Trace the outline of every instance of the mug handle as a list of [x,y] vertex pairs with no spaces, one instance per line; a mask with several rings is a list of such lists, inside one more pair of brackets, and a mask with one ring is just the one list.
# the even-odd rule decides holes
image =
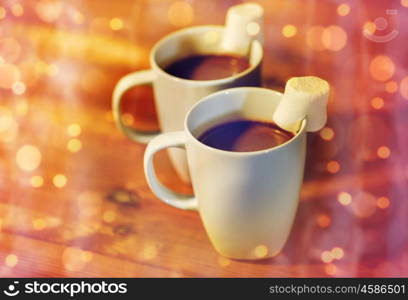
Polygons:
[[198,210],[198,200],[193,196],[188,196],[176,193],[165,187],[157,178],[153,163],[153,158],[155,153],[163,149],[170,147],[175,147],[185,149],[185,134],[182,130],[177,132],[170,132],[161,134],[150,141],[145,151],[144,158],[144,170],[147,181],[154,194],[162,201],[177,208],[187,210]]
[[121,116],[121,106],[122,98],[125,92],[134,87],[139,85],[152,84],[155,79],[155,75],[153,70],[143,70],[141,71],[135,72],[122,77],[116,85],[113,92],[112,101],[112,108],[114,119],[119,129],[129,138],[134,141],[146,144],[152,139],[160,133],[156,131],[142,131],[126,126],[123,122]]

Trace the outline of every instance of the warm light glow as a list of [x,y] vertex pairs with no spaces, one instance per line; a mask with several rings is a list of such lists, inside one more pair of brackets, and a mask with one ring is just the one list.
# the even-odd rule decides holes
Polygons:
[[382,146],[377,149],[377,154],[379,158],[384,159],[388,158],[391,154],[391,152],[389,148],[385,146]]
[[331,218],[326,214],[320,214],[317,219],[317,221],[318,225],[322,228],[326,228],[330,226],[331,222]]
[[380,56],[375,57],[371,62],[369,68],[371,76],[376,80],[381,81],[386,81],[391,78],[394,74],[395,70],[395,66],[392,60],[387,56],[380,55]]
[[68,135],[73,136],[71,137],[76,137],[80,135],[81,131],[81,128],[79,124],[75,123],[68,125],[67,131]]
[[117,216],[115,212],[111,210],[110,210],[103,212],[103,220],[108,223],[109,223],[113,222],[116,218]]
[[322,36],[322,42],[325,47],[330,50],[334,51],[338,51],[344,48],[347,42],[347,35],[345,31],[341,27],[336,25],[332,25],[324,29]]
[[282,35],[287,38],[290,38],[296,35],[297,31],[297,30],[296,26],[290,24],[286,24],[282,29]]
[[156,245],[153,243],[146,243],[144,247],[141,255],[143,259],[147,260],[151,260],[157,257],[158,251]]
[[390,204],[390,200],[386,197],[379,197],[376,202],[377,206],[378,207],[382,209],[384,209],[388,208]]
[[56,174],[58,175],[55,175],[53,179],[53,183],[57,188],[61,188],[65,186],[67,182],[67,179],[65,175],[61,174]]
[[93,253],[89,251],[82,251],[81,255],[80,257],[83,262],[87,262],[91,261],[93,257]]
[[259,258],[263,258],[267,256],[268,252],[268,247],[264,245],[259,245],[254,249],[254,253],[255,257]]
[[0,20],[5,18],[6,16],[6,10],[2,7],[0,5]]
[[376,27],[375,23],[369,21],[365,23],[363,27],[363,32],[367,33],[365,34],[370,34],[370,35],[375,33],[376,29]]
[[401,5],[405,7],[408,7],[408,0],[401,0]]
[[246,28],[248,35],[253,36],[257,35],[260,31],[260,27],[258,23],[254,22],[250,22],[247,26]]
[[29,107],[26,99],[19,99],[16,103],[16,114],[19,116],[23,116],[27,114],[28,110]]
[[323,251],[321,255],[321,260],[325,263],[329,263],[333,261],[332,253],[329,251]]
[[37,2],[35,6],[35,10],[38,16],[42,21],[47,22],[52,22],[58,19],[59,18],[62,11],[62,2],[53,0],[41,0]]
[[354,194],[353,201],[350,207],[353,213],[358,217],[363,218],[367,218],[374,214],[376,210],[376,198],[371,194],[367,192],[359,192],[359,193],[355,195]]
[[19,17],[23,15],[24,13],[24,9],[21,4],[17,3],[18,4],[14,4],[11,9],[13,15],[17,17]]
[[308,46],[314,50],[319,51],[321,51],[325,49],[325,47],[322,42],[322,36],[324,31],[324,27],[320,26],[312,26],[307,30],[306,35],[306,42]]
[[0,88],[3,88],[8,89],[12,87],[14,83],[20,79],[20,72],[18,68],[15,65],[3,63],[4,64],[0,64]]
[[374,97],[371,101],[371,106],[376,109],[380,109],[384,107],[384,100],[382,98],[378,97]]
[[123,22],[123,20],[119,18],[114,18],[110,20],[109,24],[111,29],[117,31],[122,29],[124,25]]
[[400,92],[403,98],[407,100],[408,100],[408,76],[407,76],[403,78],[400,83]]
[[33,219],[32,225],[34,229],[39,231],[45,229],[47,225],[45,220],[41,218],[39,218],[34,220]]
[[24,93],[26,89],[26,87],[24,83],[20,81],[15,82],[12,86],[12,90],[16,95],[20,95],[24,94]]
[[24,145],[17,151],[16,158],[17,165],[23,170],[26,171],[32,171],[36,169],[40,164],[42,156],[40,151],[39,151],[37,147],[30,145]]
[[338,247],[334,247],[331,251],[331,254],[333,258],[339,260],[343,258],[344,254],[344,250],[342,248]]
[[398,91],[398,86],[397,82],[393,81],[390,81],[385,84],[385,90],[389,93],[394,93]]
[[231,264],[231,260],[227,258],[220,256],[218,258],[218,262],[219,266],[224,267],[226,267],[230,265]]
[[100,214],[102,206],[102,199],[98,192],[91,191],[83,191],[78,197],[78,206],[80,214],[84,216],[92,216]]
[[189,3],[182,1],[177,1],[173,3],[172,3],[168,11],[168,19],[169,21],[172,25],[181,27],[182,26],[186,26],[191,24],[194,18],[194,12],[192,7]]
[[41,176],[38,175],[31,177],[30,182],[31,186],[35,188],[38,188],[42,186],[44,182],[43,177]]
[[74,139],[70,139],[67,144],[67,147],[68,151],[75,153],[81,150],[82,146],[82,144],[80,140],[75,138]]
[[11,267],[11,268],[16,266],[18,262],[18,258],[17,255],[13,254],[9,254],[5,259],[5,264],[7,267]]
[[337,13],[341,16],[345,16],[349,14],[350,12],[350,6],[348,4],[342,3],[344,4],[340,4],[337,8]]
[[77,247],[69,247],[64,250],[64,251],[62,255],[62,262],[64,267],[69,271],[78,271],[82,269],[86,264],[86,262],[88,262],[83,259],[83,250]]
[[330,127],[327,127],[323,128],[320,132],[320,134],[321,138],[327,141],[329,141],[333,139],[335,134],[333,129],[329,128]]
[[340,169],[340,164],[336,161],[329,161],[327,164],[326,168],[328,172],[333,174],[338,172]]
[[345,206],[349,205],[352,201],[352,197],[349,193],[345,192],[342,192],[338,194],[337,199],[339,203]]
[[325,266],[325,270],[326,274],[331,275],[335,275],[337,273],[337,269],[336,265],[332,264],[328,264]]
[[121,118],[124,125],[129,126],[131,126],[134,122],[134,117],[129,113],[124,113]]
[[0,107],[0,132],[7,131],[13,124],[14,120],[9,109],[5,107]]
[[48,76],[53,77],[57,75],[58,71],[58,66],[54,64],[49,64],[49,65],[45,67],[45,71]]
[[83,15],[83,14],[78,11],[75,11],[72,15],[72,19],[74,22],[75,23],[79,25],[83,24],[85,19]]
[[5,62],[10,63],[14,63],[19,57],[21,53],[21,47],[19,43],[14,38],[8,37],[9,38],[4,38],[0,39],[0,57],[2,61],[3,64]]

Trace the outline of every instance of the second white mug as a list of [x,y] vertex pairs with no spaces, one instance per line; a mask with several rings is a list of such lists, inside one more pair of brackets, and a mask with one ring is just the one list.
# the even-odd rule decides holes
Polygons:
[[[144,132],[125,126],[121,119],[121,101],[125,92],[135,86],[149,84],[153,85],[156,106],[161,132],[169,132],[183,129],[183,121],[187,112],[198,100],[214,92],[228,88],[242,86],[261,86],[261,64],[263,56],[262,45],[256,39],[252,42],[248,56],[250,67],[240,73],[226,78],[214,80],[191,80],[179,78],[169,74],[164,69],[169,63],[190,55],[199,54],[226,54],[222,46],[224,27],[220,26],[200,26],[188,28],[172,33],[156,43],[150,54],[150,70],[137,71],[122,78],[117,84],[113,93],[113,111],[115,121],[124,134],[136,142],[146,143],[159,134],[155,132]],[[170,149],[169,154],[176,171],[183,181],[189,182],[190,178],[184,151],[179,149]]]

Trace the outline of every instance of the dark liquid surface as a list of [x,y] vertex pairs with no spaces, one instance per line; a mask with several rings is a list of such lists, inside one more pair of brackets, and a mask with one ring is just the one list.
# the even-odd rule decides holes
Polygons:
[[257,151],[272,148],[284,143],[294,137],[294,134],[279,127],[275,123],[247,120],[237,120],[235,121],[227,122],[214,126],[203,133],[198,139],[200,141],[208,146],[222,150],[238,152],[244,152]]
[[185,79],[196,80],[214,80],[229,77],[239,73],[250,67],[249,60],[245,57],[226,55],[196,55],[183,58],[174,62],[164,69],[166,72],[174,76]]

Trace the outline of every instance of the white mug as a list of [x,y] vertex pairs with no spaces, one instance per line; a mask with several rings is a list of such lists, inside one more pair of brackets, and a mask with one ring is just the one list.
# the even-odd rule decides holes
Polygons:
[[[243,118],[270,122],[282,95],[278,92],[262,88],[248,87],[240,87],[217,92],[208,96],[191,108],[184,121],[184,130],[161,134],[149,143],[144,156],[144,170],[149,185],[156,196],[167,204],[183,209],[198,210],[209,238],[218,252],[227,257],[238,259],[259,259],[273,256],[281,251],[289,235],[297,209],[305,162],[306,142],[306,119],[299,124],[300,128],[292,139],[281,145],[265,150],[250,152],[237,152],[225,151],[210,147],[200,142],[197,137],[214,125],[225,121]],[[157,179],[153,164],[153,156],[157,151],[171,147],[185,148],[195,196],[191,197],[180,195],[164,187]]]
[[[222,45],[224,26],[199,26],[187,28],[173,33],[156,43],[150,54],[150,70],[138,71],[125,76],[118,82],[114,90],[112,102],[114,118],[118,126],[125,135],[135,141],[145,144],[160,133],[154,132],[144,132],[125,126],[121,119],[121,103],[122,97],[127,90],[138,85],[152,84],[153,88],[160,127],[162,132],[169,132],[183,129],[183,121],[188,110],[200,99],[214,92],[228,88],[240,86],[261,86],[261,63],[263,55],[262,45],[256,40],[252,41],[248,56],[250,67],[242,72],[224,79],[198,81],[179,78],[165,72],[164,68],[170,63],[187,56],[194,54],[226,54]],[[184,151],[177,149],[171,149],[169,153],[172,163],[181,179],[188,183],[190,180]]]

